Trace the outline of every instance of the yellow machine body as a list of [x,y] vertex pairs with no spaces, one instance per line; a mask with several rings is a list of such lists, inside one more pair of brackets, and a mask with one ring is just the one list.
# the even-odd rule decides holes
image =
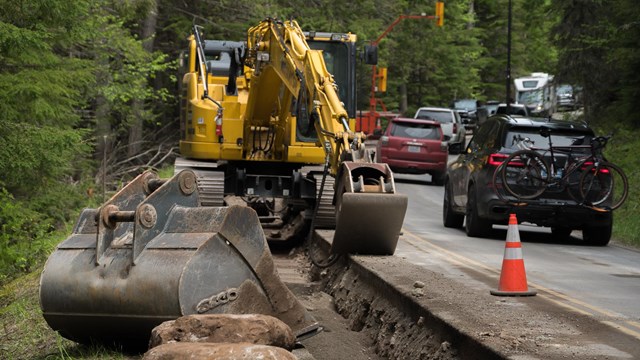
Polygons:
[[[396,193],[393,175],[386,164],[376,164],[364,144],[365,134],[355,132],[355,93],[356,35],[348,33],[303,32],[297,22],[268,19],[249,29],[246,42],[201,39],[197,27],[189,40],[189,55],[185,67],[182,92],[180,158],[176,163],[176,171],[187,168],[195,171],[207,206],[218,206],[244,202],[257,211],[269,240],[288,240],[305,235],[312,218],[316,227],[335,228],[340,214],[334,206],[342,203],[342,194],[348,190],[382,198],[374,201],[378,206],[351,207],[350,221],[363,221],[371,211],[395,212],[401,215],[384,223],[386,230],[362,234],[375,239],[386,233],[380,243],[395,243],[406,211],[406,197]],[[366,240],[356,250],[360,253],[376,253]],[[319,184],[324,175],[328,187],[321,190]],[[385,253],[393,252],[394,246],[383,246]],[[341,222],[343,229],[350,226],[344,218]],[[388,233],[397,233],[393,240],[388,239]],[[354,249],[351,245],[335,249]],[[352,233],[341,230],[337,234]],[[358,166],[346,166],[347,162]]]

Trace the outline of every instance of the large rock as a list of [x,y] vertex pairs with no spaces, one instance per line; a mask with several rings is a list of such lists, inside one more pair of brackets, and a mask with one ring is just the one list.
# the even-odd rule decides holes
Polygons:
[[290,327],[280,320],[272,316],[257,314],[240,315],[236,314],[205,314],[201,315],[189,315],[181,317],[173,321],[167,321],[154,328],[151,335],[149,349],[164,344],[178,342],[219,343],[246,343],[276,346],[290,350],[295,345],[295,337]]
[[290,352],[282,348],[272,346],[251,344],[247,343],[195,343],[181,342],[175,343],[163,344],[153,348],[144,354],[143,360],[167,360],[190,359],[242,360],[251,360],[255,359],[268,360],[297,360],[296,356]]

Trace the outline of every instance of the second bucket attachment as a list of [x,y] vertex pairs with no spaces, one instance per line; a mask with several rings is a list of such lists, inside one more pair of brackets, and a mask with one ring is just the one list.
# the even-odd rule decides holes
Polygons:
[[[40,301],[43,315],[50,327],[69,339],[82,343],[97,342],[107,344],[114,343],[129,346],[146,346],[152,329],[161,323],[187,314],[228,313],[246,314],[257,313],[275,316],[291,327],[295,333],[313,326],[315,322],[278,276],[257,215],[254,210],[244,207],[199,207],[194,176],[192,171],[184,171],[160,185],[156,176],[146,173],[129,184],[100,209],[88,209],[83,212],[71,236],[60,244],[47,260],[40,281]],[[146,198],[141,191],[150,191]]]

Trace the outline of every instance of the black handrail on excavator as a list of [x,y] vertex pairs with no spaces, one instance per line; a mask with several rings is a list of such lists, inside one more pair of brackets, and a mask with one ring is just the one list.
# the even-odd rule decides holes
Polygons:
[[202,45],[202,42],[198,28],[200,26],[194,25],[193,28],[197,49],[198,64],[200,75],[202,80],[203,88],[203,99],[207,99],[213,102],[218,108],[215,120],[217,122],[218,119],[222,119],[223,113],[223,108],[221,104],[209,96],[208,91],[208,74],[205,61],[204,49]]

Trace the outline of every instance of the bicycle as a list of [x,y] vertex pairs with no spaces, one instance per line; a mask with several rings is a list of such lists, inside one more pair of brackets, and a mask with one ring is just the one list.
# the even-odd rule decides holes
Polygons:
[[[605,159],[602,152],[612,135],[592,138],[590,145],[582,145],[554,146],[551,139],[551,129],[543,127],[540,131],[541,136],[548,138],[548,148],[538,148],[527,138],[514,139],[519,150],[511,154],[496,170],[494,177],[494,182],[498,175],[506,192],[521,201],[535,199],[547,191],[566,191],[572,199],[580,205],[587,206],[599,211],[609,211],[619,208],[624,202],[628,195],[628,179],[621,168]],[[558,153],[566,154],[566,159],[563,166],[559,165]],[[545,160],[548,152],[550,161]]]

